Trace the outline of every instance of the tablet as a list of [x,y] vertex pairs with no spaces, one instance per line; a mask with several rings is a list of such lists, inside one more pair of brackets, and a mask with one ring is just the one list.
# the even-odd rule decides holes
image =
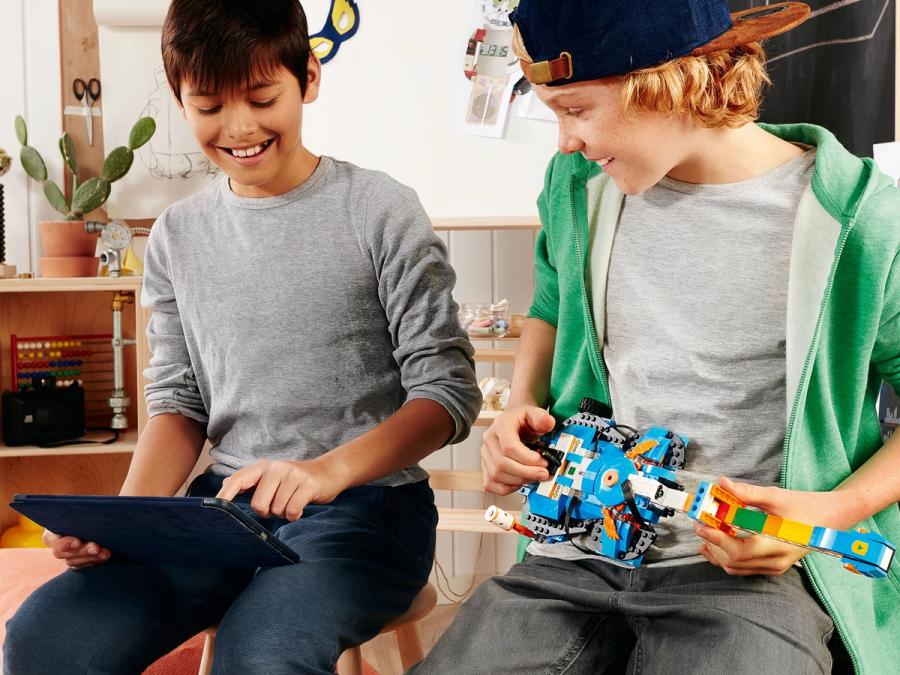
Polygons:
[[252,516],[230,501],[209,497],[145,497],[46,495],[21,494],[14,496],[11,508],[53,532],[95,542],[109,549],[115,556],[149,563],[203,565],[233,567],[267,567],[297,563],[298,555],[256,521]]

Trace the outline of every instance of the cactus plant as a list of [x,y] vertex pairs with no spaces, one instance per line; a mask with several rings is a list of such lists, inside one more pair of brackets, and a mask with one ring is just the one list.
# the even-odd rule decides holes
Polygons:
[[102,167],[101,176],[89,178],[81,183],[75,146],[70,136],[65,132],[59,141],[59,149],[65,163],[72,175],[72,199],[67,201],[63,192],[56,183],[48,178],[46,166],[39,152],[28,144],[27,125],[21,115],[15,118],[15,131],[21,146],[20,160],[25,171],[33,179],[42,184],[45,196],[52,207],[64,215],[67,220],[80,220],[87,213],[104,204],[110,194],[111,184],[125,176],[133,163],[134,151],[150,140],[156,129],[155,121],[149,117],[139,118],[131,130],[128,145],[115,148],[107,156]]

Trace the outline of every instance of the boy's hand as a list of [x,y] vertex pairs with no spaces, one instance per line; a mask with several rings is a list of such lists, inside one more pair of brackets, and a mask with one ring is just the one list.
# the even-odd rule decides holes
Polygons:
[[238,493],[257,487],[250,503],[253,510],[264,517],[274,516],[294,521],[300,518],[306,505],[310,503],[322,504],[331,502],[339,493],[348,487],[342,479],[339,472],[326,461],[324,457],[307,461],[275,460],[261,460],[234,473],[225,480],[217,498],[232,500]]
[[54,557],[64,560],[69,568],[79,569],[100,564],[108,560],[111,554],[109,550],[104,548],[93,542],[83,542],[78,538],[70,536],[62,536],[45,529],[42,538],[43,543],[52,550]]
[[484,433],[481,451],[481,459],[485,491],[500,495],[509,495],[527,483],[549,479],[549,474],[546,468],[548,464],[538,453],[523,444],[523,440],[532,440],[552,430],[555,425],[555,420],[547,411],[536,406],[522,406],[509,409],[500,415]]
[[[853,506],[846,503],[849,493],[839,491],[825,492],[806,492],[734,482],[727,478],[720,478],[719,485],[750,506],[756,507],[770,514],[809,524],[844,529],[851,527],[854,523],[847,515]],[[699,552],[711,563],[723,569],[730,575],[781,575],[810,550],[761,536],[751,536],[744,538],[732,537],[719,530],[697,523],[695,527],[696,532],[704,541]]]

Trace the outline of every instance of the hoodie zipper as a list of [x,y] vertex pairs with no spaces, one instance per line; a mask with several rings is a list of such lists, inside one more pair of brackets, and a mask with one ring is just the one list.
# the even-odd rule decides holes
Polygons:
[[577,176],[573,176],[570,180],[570,204],[576,254],[580,267],[580,284],[582,300],[588,319],[588,328],[591,344],[588,348],[593,348],[593,355],[600,369],[599,375],[603,385],[607,404],[612,407],[611,394],[608,382],[608,374],[602,357],[595,325],[593,309],[587,293],[585,281],[586,265],[587,259],[582,257],[582,250],[579,233],[576,202],[575,197]]
[[[835,273],[847,239],[855,221],[851,220],[843,234],[835,256],[821,304],[810,348],[807,352],[787,427],[782,454],[783,456],[780,481],[782,489],[786,489],[786,475],[790,442],[804,384],[807,377],[814,350],[820,330],[825,309],[832,290]],[[851,660],[855,673],[861,673],[857,655],[851,647],[844,627],[824,596],[804,557],[802,564],[812,587],[816,594],[822,606],[826,608],[833,621],[839,637],[842,641]]]

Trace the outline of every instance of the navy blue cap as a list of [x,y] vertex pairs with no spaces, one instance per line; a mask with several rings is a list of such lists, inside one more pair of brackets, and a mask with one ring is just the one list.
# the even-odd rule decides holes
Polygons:
[[510,18],[518,30],[532,62],[521,62],[526,76],[533,84],[558,85],[624,74],[682,56],[706,53],[764,39],[792,28],[807,18],[810,10],[805,3],[789,2],[753,8],[730,14],[725,0],[521,0]]

